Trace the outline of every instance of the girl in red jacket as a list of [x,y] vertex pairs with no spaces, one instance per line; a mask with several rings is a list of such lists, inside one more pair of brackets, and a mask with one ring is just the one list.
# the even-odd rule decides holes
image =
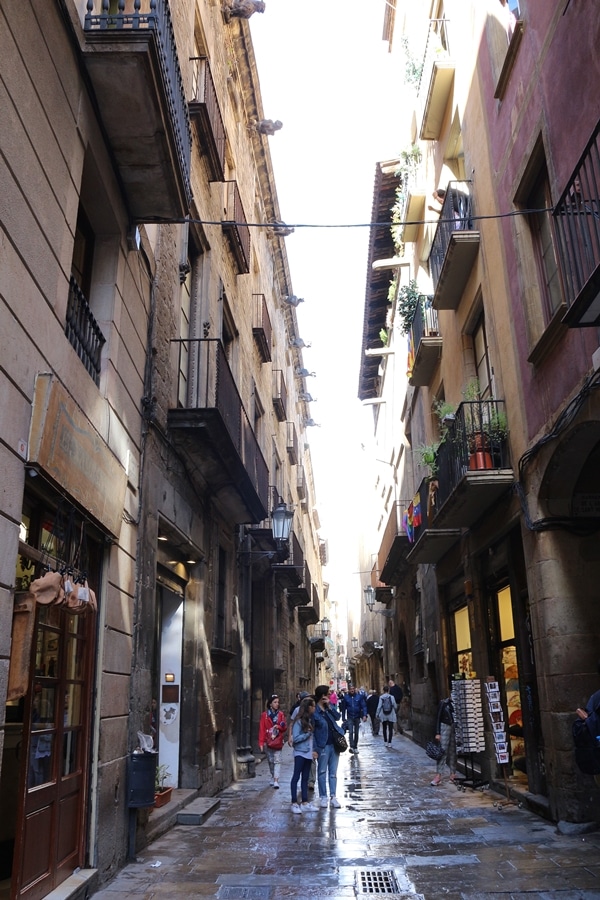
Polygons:
[[260,751],[266,753],[268,763],[271,776],[271,784],[274,789],[279,789],[279,781],[282,749],[287,726],[285,716],[279,709],[279,697],[273,693],[268,699],[265,712],[262,713],[259,724],[259,732],[258,741]]

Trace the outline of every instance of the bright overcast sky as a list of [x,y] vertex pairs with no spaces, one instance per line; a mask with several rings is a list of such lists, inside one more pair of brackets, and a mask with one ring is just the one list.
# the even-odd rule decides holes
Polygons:
[[[396,157],[403,143],[397,129],[403,79],[392,72],[393,61],[382,35],[386,0],[319,0],[310,4],[291,0],[266,0],[266,11],[249,20],[259,73],[265,118],[282,121],[284,127],[269,139],[282,220],[289,224],[351,225],[370,222],[376,161]],[[355,591],[357,560],[352,524],[360,522],[360,500],[356,494],[357,470],[367,463],[359,445],[370,437],[368,422],[372,410],[365,411],[357,400],[365,293],[369,228],[356,228],[297,228],[286,244],[294,293],[306,300],[297,309],[300,336],[313,347],[303,350],[304,365],[318,376],[306,379],[307,391],[318,401],[310,404],[311,417],[321,426],[307,429],[315,473],[317,504],[322,526],[321,536],[329,541],[330,561],[323,575],[331,585],[330,599],[343,601],[342,592]],[[398,92],[389,91],[393,79]]]

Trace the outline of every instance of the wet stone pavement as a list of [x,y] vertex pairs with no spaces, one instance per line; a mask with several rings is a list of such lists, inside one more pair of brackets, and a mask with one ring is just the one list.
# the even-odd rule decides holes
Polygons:
[[430,786],[435,764],[406,736],[394,736],[392,751],[386,749],[381,738],[362,733],[358,756],[343,753],[338,772],[339,809],[318,807],[301,815],[290,813],[291,749],[284,748],[280,791],[270,787],[267,762],[258,765],[256,778],[232,785],[219,796],[221,806],[201,825],[177,825],[152,843],[94,896],[94,900],[212,897],[222,900],[273,900],[323,898],[330,900],[384,896],[390,900],[431,900],[442,897],[452,900],[548,900],[589,900],[600,897],[600,832],[562,836],[553,824],[516,805],[497,805],[505,798],[488,790],[459,790],[446,779],[439,787]]

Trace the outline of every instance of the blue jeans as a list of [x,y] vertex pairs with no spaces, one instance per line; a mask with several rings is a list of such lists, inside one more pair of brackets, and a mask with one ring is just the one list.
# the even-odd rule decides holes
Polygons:
[[330,796],[336,796],[337,780],[337,771],[339,760],[339,755],[335,750],[332,743],[328,743],[321,752],[318,759],[318,788],[320,797],[327,797],[327,785],[329,789]]
[[351,749],[356,749],[358,744],[359,730],[361,721],[361,717],[347,717],[349,744]]
[[294,770],[291,782],[291,793],[292,803],[297,803],[297,790],[298,780],[301,779],[301,796],[303,804],[308,801],[308,785],[309,775],[311,770],[312,760],[296,755],[294,758]]

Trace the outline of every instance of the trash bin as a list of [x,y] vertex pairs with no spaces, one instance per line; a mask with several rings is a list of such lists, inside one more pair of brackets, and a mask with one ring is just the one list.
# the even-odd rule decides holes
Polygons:
[[157,761],[157,754],[153,753],[141,752],[143,753],[131,753],[128,759],[127,771],[128,787],[128,805],[130,809],[154,806],[155,790],[155,777]]

